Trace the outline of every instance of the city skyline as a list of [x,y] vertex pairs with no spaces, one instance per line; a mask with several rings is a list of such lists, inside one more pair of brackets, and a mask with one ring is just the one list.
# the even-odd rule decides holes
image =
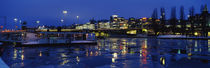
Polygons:
[[[207,4],[208,8],[210,7],[208,4],[209,1],[190,0],[182,1],[181,0],[171,1],[157,0],[159,1],[151,0],[143,0],[123,1],[118,3],[118,0],[116,1],[109,1],[111,0],[105,1],[84,1],[80,0],[74,1],[69,1],[65,0],[63,1],[53,0],[49,3],[48,0],[44,1],[38,1],[40,0],[34,1],[27,1],[23,0],[21,1],[2,1],[0,5],[0,9],[3,9],[0,14],[2,16],[7,16],[7,24],[11,25],[13,23],[14,18],[16,18],[20,21],[25,21],[29,22],[29,25],[34,25],[37,20],[38,20],[40,24],[45,25],[60,25],[59,21],[63,21],[63,24],[68,25],[75,23],[78,24],[83,24],[87,22],[91,19],[94,18],[97,20],[105,19],[109,19],[110,16],[116,14],[127,19],[131,17],[137,18],[146,17],[151,17],[153,11],[156,7],[158,10],[158,18],[160,15],[160,8],[165,8],[166,10],[166,18],[169,19],[170,17],[170,12],[172,7],[176,7],[177,11],[177,19],[179,16],[179,10],[181,6],[184,6],[185,14],[186,16],[189,12],[189,8],[193,6],[195,7],[195,11],[196,13],[200,13],[200,9],[201,5],[203,5]],[[68,13],[67,12],[64,16],[63,11],[67,11]],[[77,22],[77,16],[79,16],[79,22]],[[5,5],[6,6],[8,7],[6,9]],[[125,4],[129,4],[129,6],[127,5]],[[141,6],[143,7],[138,7]]]

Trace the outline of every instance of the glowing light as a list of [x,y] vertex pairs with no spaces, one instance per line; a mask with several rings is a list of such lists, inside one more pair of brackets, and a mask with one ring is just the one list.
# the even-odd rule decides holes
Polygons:
[[198,32],[195,32],[194,35],[197,36],[198,36]]
[[161,19],[156,19],[157,22],[161,21],[159,20]]
[[21,60],[24,60],[24,55],[22,54],[21,56]]
[[190,15],[187,16],[190,17]]
[[118,17],[118,15],[112,15],[112,17]]
[[188,53],[188,56],[192,56],[192,53]]
[[72,29],[61,29],[61,31],[72,31]]
[[90,53],[90,56],[94,55],[93,54],[92,50]]
[[113,53],[113,57],[116,58],[117,58],[117,53]]
[[178,53],[179,54],[181,54],[181,50],[179,48]]
[[78,63],[79,61],[80,63],[80,60],[78,56],[76,58]]
[[19,20],[16,18],[14,18],[14,22],[17,22]]
[[77,20],[79,17],[80,16],[76,16]]
[[163,65],[165,65],[165,59],[163,59],[162,62]]
[[14,49],[14,55],[13,53],[14,57],[12,58],[16,59],[17,57],[17,51],[18,50]]
[[161,57],[160,60],[162,65],[165,65],[165,58]]
[[128,33],[126,34],[136,34],[138,32],[135,30],[131,30],[126,32]]
[[41,23],[39,22],[41,21],[36,21],[37,24]]
[[69,60],[65,60],[60,64],[63,65],[64,65],[69,62]]
[[41,57],[42,56],[42,52],[40,50],[39,56]]
[[59,21],[64,22],[64,20],[62,19]]
[[197,39],[195,42],[195,46],[197,49],[198,46]]
[[67,54],[66,56],[63,52],[61,55],[61,57],[67,57]]
[[64,9],[63,14],[67,14],[69,12],[65,10]]
[[142,29],[143,32],[148,32],[148,30],[146,29]]
[[49,29],[50,32],[57,32],[59,30],[55,29]]
[[112,58],[112,62],[115,63],[115,58]]
[[148,19],[145,17],[141,19],[145,20],[144,21]]
[[208,36],[210,36],[210,32],[208,32]]

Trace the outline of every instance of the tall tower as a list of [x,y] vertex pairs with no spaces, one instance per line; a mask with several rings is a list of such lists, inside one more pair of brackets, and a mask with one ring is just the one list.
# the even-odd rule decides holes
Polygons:
[[193,6],[192,6],[189,11],[188,20],[190,23],[190,27],[191,25],[190,29],[190,33],[189,34],[191,33],[191,35],[195,33],[194,32],[195,27],[194,29],[195,20],[195,16],[194,12],[195,10]]
[[203,36],[207,37],[208,35],[208,28],[207,30],[208,24],[207,26],[208,22],[208,15],[209,15],[207,6],[206,4],[203,8],[201,15],[200,22],[201,20],[202,32],[202,36]]
[[176,32],[176,21],[177,23],[176,14],[176,7],[173,7],[171,10],[171,18],[170,20],[171,28],[174,35]]
[[166,28],[165,27],[166,21],[165,12],[165,8],[161,8],[160,10],[161,14],[160,18],[161,26],[161,30],[162,34],[165,34]]
[[165,12],[165,8],[161,8],[161,16],[160,17],[161,23],[164,27],[165,25],[165,19],[166,21]]
[[181,29],[181,33],[184,35],[186,31],[185,32],[186,28],[186,24],[185,20],[184,7],[182,5],[180,8],[180,17]]
[[154,19],[158,19],[158,17],[157,8],[155,8],[153,12],[152,17]]
[[158,29],[160,28],[158,22],[156,20],[158,19],[158,15],[157,8],[155,8],[152,15],[152,27],[155,34],[156,36],[160,30]]

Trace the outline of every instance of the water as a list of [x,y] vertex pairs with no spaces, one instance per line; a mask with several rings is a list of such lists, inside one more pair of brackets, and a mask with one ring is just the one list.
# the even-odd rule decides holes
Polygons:
[[13,47],[13,45],[10,45],[6,47],[2,57],[5,62],[12,68],[195,68],[199,67],[204,68],[210,67],[210,41],[206,40],[180,40],[164,39],[142,38],[108,38],[106,39],[98,40],[98,45],[89,45],[71,46],[67,46],[45,47]]

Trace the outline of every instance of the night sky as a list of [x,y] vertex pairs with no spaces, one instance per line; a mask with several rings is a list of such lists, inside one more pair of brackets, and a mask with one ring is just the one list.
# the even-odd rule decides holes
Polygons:
[[[28,22],[30,26],[36,25],[35,22],[36,20],[40,20],[40,25],[60,25],[60,19],[64,18],[64,23],[67,25],[71,24],[76,21],[76,15],[80,16],[79,20],[79,24],[88,22],[89,19],[94,18],[97,20],[104,19],[109,19],[110,15],[117,14],[121,17],[129,18],[130,17],[140,18],[141,17],[149,17],[151,16],[154,9],[154,8],[158,8],[159,9],[162,7],[166,8],[166,13],[168,19],[170,17],[170,13],[171,7],[177,7],[177,18],[179,15],[179,10],[182,5],[185,7],[185,15],[187,15],[190,7],[194,6],[196,10],[196,13],[199,13],[201,5],[207,4],[208,5],[208,9],[210,9],[210,0],[1,0],[0,3],[0,16],[6,16],[8,17],[7,21],[7,25],[11,25],[14,23],[13,20],[14,18],[18,18],[18,20],[26,21]],[[63,15],[62,12],[63,10],[67,10],[69,12],[65,15]],[[159,15],[160,14],[160,10],[158,10]],[[2,26],[2,20],[0,20],[1,24]]]

